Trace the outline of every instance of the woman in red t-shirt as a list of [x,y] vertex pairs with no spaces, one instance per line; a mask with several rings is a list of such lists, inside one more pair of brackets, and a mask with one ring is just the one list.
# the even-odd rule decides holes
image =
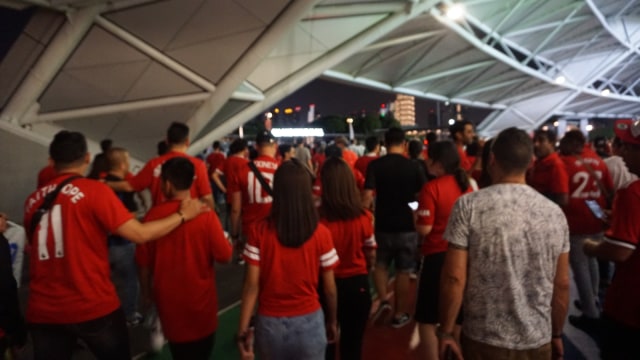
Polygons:
[[[436,178],[426,183],[420,191],[416,222],[416,229],[423,238],[422,251],[423,257],[416,306],[415,318],[419,325],[420,338],[426,351],[425,359],[438,359],[438,341],[436,335],[436,325],[438,321],[438,303],[440,276],[448,243],[443,237],[450,213],[456,200],[463,194],[471,191],[470,181],[465,170],[460,167],[460,157],[454,143],[447,141],[442,141],[429,146],[429,157],[427,161],[428,170]],[[462,323],[459,316],[457,323]]]
[[[375,252],[376,244],[373,232],[373,221],[371,213],[363,208],[359,193],[352,170],[344,160],[336,157],[330,157],[324,163],[321,174],[322,190],[322,202],[320,208],[321,222],[330,230],[336,250],[340,259],[340,265],[334,270],[335,274],[338,293],[338,320],[341,335],[339,347],[340,359],[361,359],[362,341],[371,306],[371,297],[369,291],[368,271],[375,262]],[[327,359],[335,359],[335,347],[329,346],[327,350]]]
[[[336,301],[336,288],[333,271],[339,263],[329,230],[319,222],[317,211],[312,200],[310,175],[307,169],[298,161],[287,161],[280,166],[274,175],[272,208],[268,217],[252,224],[247,235],[247,242],[243,254],[247,264],[242,299],[238,343],[243,359],[254,358],[253,333],[249,327],[253,310],[258,302],[255,328],[255,349],[260,360],[277,359],[324,359],[327,343],[334,342],[337,334]],[[321,277],[326,304],[326,315],[322,312],[317,289]]]

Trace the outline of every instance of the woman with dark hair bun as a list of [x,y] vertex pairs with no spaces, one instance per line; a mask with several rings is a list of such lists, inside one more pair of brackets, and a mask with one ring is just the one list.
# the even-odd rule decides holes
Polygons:
[[[429,171],[435,178],[424,185],[419,194],[419,203],[417,211],[416,226],[417,231],[424,239],[422,246],[422,262],[416,307],[415,318],[419,325],[419,332],[421,341],[425,346],[425,359],[438,359],[438,341],[436,335],[436,326],[438,322],[438,304],[440,277],[448,244],[443,236],[453,205],[460,196],[473,190],[466,172],[460,165],[460,158],[455,143],[448,141],[441,141],[429,145],[427,165]],[[461,325],[461,319],[459,315],[457,325]]]
[[[323,164],[321,175],[322,193],[320,210],[321,222],[330,230],[336,250],[340,259],[340,265],[334,270],[336,279],[338,308],[338,321],[341,331],[339,346],[339,359],[361,359],[362,341],[371,307],[371,297],[369,291],[368,272],[375,262],[375,250],[377,246],[373,233],[373,215],[363,208],[353,171],[345,161],[336,157],[329,157]],[[326,359],[334,359],[336,354],[335,347],[328,346]]]
[[[254,354],[253,332],[250,328],[250,321],[254,308],[258,303],[255,327],[255,350],[260,360],[279,359],[300,359],[319,360],[324,359],[327,344],[335,341],[337,335],[336,302],[336,288],[333,271],[338,265],[338,258],[329,230],[319,222],[318,214],[312,199],[310,173],[302,164],[296,161],[287,161],[282,164],[275,173],[273,185],[273,201],[270,216],[253,224],[247,235],[248,241],[243,253],[247,266],[242,298],[238,344],[243,359],[252,359]],[[317,289],[320,278],[322,282],[326,305],[326,315],[322,311]]]

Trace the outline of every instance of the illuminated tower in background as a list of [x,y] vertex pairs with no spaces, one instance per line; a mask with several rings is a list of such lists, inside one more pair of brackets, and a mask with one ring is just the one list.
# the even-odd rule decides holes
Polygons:
[[415,100],[414,96],[405,95],[403,94],[397,94],[396,99],[394,105],[394,117],[400,122],[401,126],[406,126],[410,127],[415,126]]

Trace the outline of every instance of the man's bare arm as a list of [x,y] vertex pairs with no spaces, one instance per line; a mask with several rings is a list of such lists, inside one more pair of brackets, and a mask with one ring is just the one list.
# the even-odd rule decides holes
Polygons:
[[621,246],[605,241],[599,242],[591,240],[587,240],[584,245],[584,250],[587,255],[603,260],[616,262],[617,263],[622,263],[628,260],[631,255],[633,254],[634,250],[626,247]]
[[439,316],[441,327],[441,332],[451,334],[454,332],[455,320],[460,310],[463,298],[464,289],[466,285],[468,257],[468,250],[451,244],[450,244],[446,254],[444,263],[441,275]]
[[554,285],[551,306],[552,314],[552,335],[560,335],[564,326],[565,319],[567,315],[569,303],[570,282],[569,267],[569,253],[564,253],[559,256],[556,267],[556,272],[554,280]]

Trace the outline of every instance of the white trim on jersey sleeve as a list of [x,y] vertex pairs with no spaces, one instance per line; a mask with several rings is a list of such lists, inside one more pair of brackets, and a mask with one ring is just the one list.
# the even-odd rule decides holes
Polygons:
[[377,245],[375,238],[375,235],[370,236],[372,237],[367,238],[364,242],[364,246],[367,247],[376,247]]
[[622,247],[633,250],[637,249],[635,245],[628,242],[623,241],[615,239],[610,238],[605,236],[603,239],[606,242]]
[[323,267],[329,267],[335,264],[339,259],[336,251],[334,247],[332,250],[324,254],[320,257],[321,265]]
[[243,254],[244,255],[251,259],[256,261],[260,261],[260,252],[259,248],[256,247],[248,244],[246,244],[244,249]]

